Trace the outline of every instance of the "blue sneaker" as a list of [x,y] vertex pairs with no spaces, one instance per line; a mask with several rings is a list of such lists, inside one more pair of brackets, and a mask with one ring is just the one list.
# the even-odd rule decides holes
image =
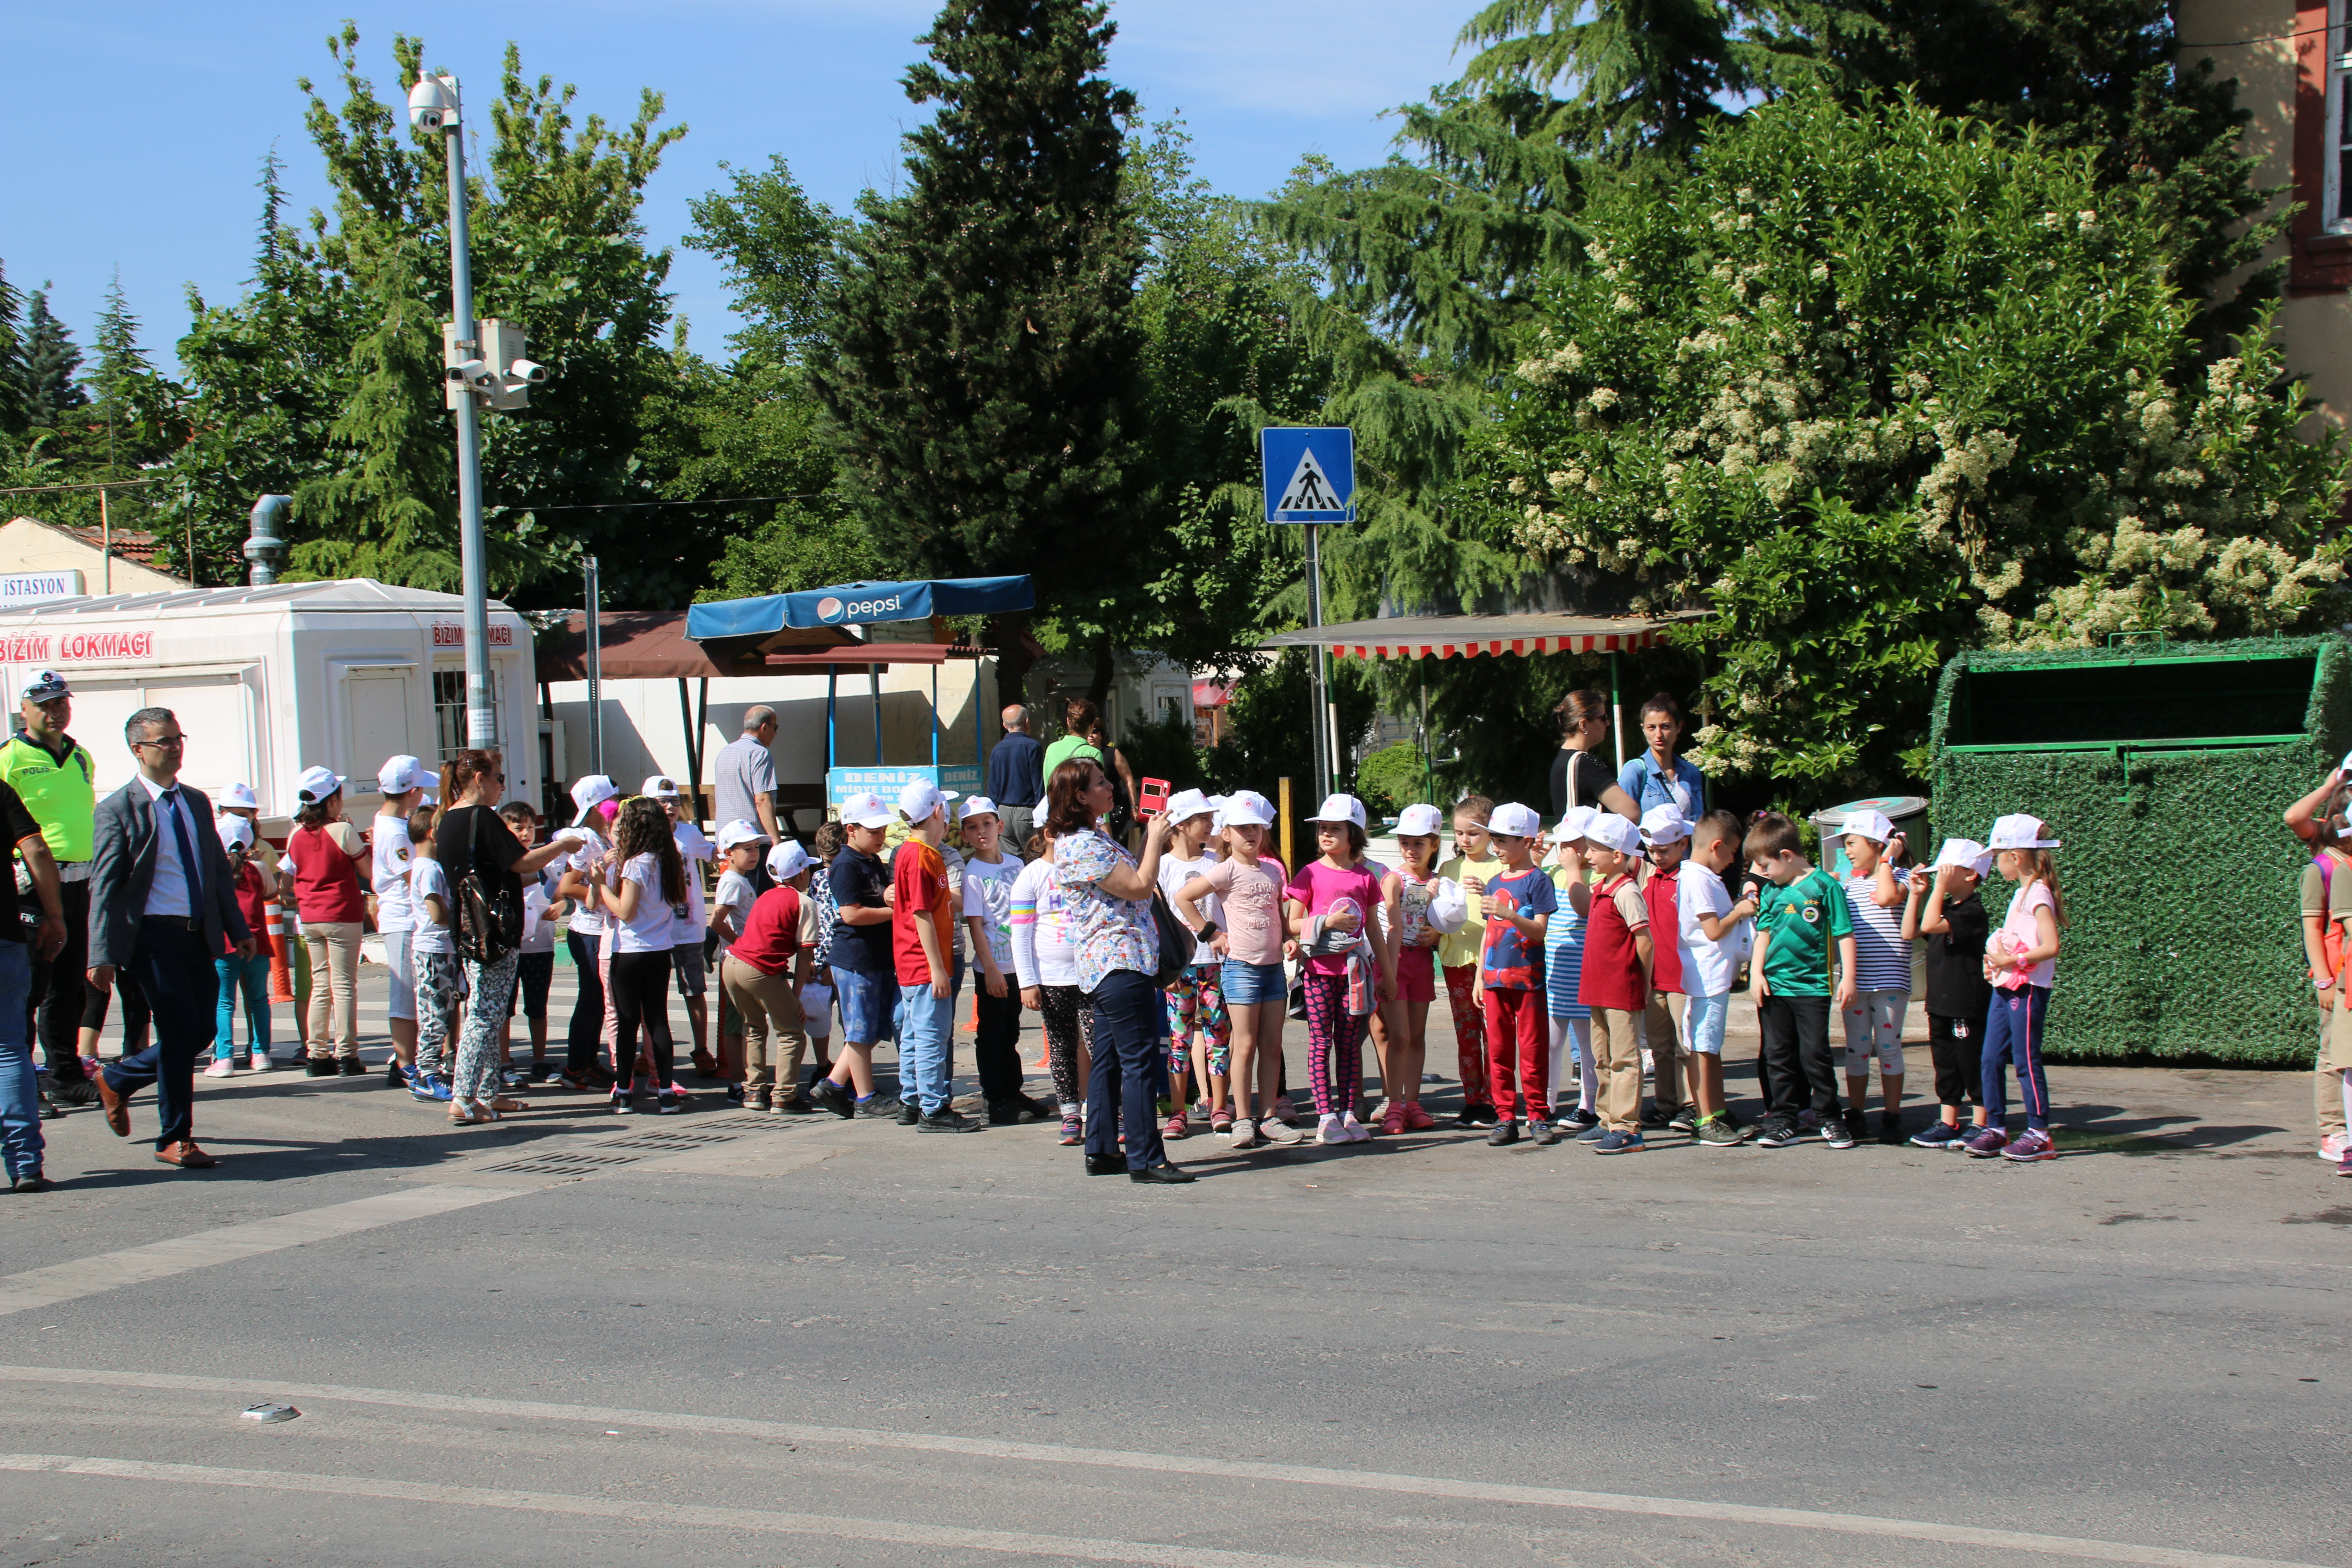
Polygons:
[[421,1101],[433,1101],[448,1102],[453,1099],[453,1091],[449,1081],[436,1074],[425,1073],[413,1075],[410,1088],[412,1096]]
[[1576,1142],[1589,1143],[1598,1143],[1609,1136],[1609,1131],[1605,1124],[1597,1121],[1583,1128],[1576,1136]]
[[1908,1141],[1912,1145],[1928,1149],[1942,1149],[1965,1136],[1959,1128],[1938,1120],[1931,1122],[1920,1132],[1912,1136]]
[[1605,1155],[1641,1152],[1645,1146],[1642,1136],[1638,1131],[1633,1132],[1611,1131],[1594,1144],[1594,1152]]

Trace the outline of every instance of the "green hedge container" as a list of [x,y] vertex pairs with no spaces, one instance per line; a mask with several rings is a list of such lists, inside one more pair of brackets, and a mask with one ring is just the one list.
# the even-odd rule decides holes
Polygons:
[[[2203,644],[2147,643],[2061,652],[1968,652],[1949,661],[1939,682],[1930,738],[1935,835],[1984,839],[1996,816],[2028,811],[2052,825],[2068,917],[2048,1029],[2049,1054],[2057,1059],[2206,1058],[2249,1066],[2309,1066],[2318,1028],[2299,936],[2296,882],[2309,854],[2280,822],[2284,808],[2313,787],[2352,745],[2352,645],[2331,636]],[[1994,875],[1983,893],[1997,922],[2014,887]]]

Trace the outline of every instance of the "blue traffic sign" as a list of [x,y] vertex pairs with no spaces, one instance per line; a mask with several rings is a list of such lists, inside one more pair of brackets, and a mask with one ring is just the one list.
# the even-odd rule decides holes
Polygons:
[[1354,521],[1353,495],[1355,481],[1352,431],[1349,427],[1269,427],[1261,430],[1265,519],[1269,523],[1346,523]]

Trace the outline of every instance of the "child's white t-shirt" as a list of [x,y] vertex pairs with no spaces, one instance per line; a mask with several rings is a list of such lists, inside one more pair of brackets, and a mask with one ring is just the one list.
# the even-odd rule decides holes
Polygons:
[[686,925],[677,936],[678,944],[699,944],[707,921],[705,897],[698,863],[709,863],[716,854],[711,840],[693,823],[682,822],[674,825],[673,837],[684,864],[684,875],[688,895]]
[[551,904],[544,879],[534,878],[526,880],[523,896],[523,931],[517,951],[525,953],[552,953],[556,922],[548,913]]
[[[2011,940],[2014,951],[2030,951],[2040,944],[2040,928],[2034,911],[2044,907],[2056,910],[2056,900],[2047,882],[2038,878],[2014,892],[1999,931]],[[2053,958],[2032,964],[2025,971],[2028,984],[2046,988],[2054,987],[2056,959]]]
[[[582,826],[566,830],[565,836],[579,837],[582,846],[563,864],[593,883],[597,875],[593,863],[605,853],[609,845],[594,828]],[[570,922],[572,931],[583,936],[593,937],[601,935],[606,927],[602,909],[591,908],[583,898],[574,910]]]
[[975,856],[964,861],[963,889],[957,905],[961,917],[979,919],[988,942],[990,954],[999,973],[1010,979],[1016,976],[1011,927],[1013,888],[1024,868],[1024,863],[1009,850],[1001,852],[1001,859],[993,865]]
[[[411,952],[454,954],[455,900],[444,870],[438,859],[420,857],[411,862],[408,879],[415,905]],[[428,897],[439,900],[452,924],[435,924],[425,902]]]
[[405,816],[380,814],[373,821],[370,839],[372,850],[371,887],[377,899],[377,929],[382,933],[407,932],[419,921],[412,902],[410,878],[413,850]]
[[1713,997],[1729,993],[1740,961],[1752,947],[1752,922],[1744,919],[1717,941],[1708,941],[1697,917],[1702,913],[1720,920],[1735,905],[1718,874],[1694,861],[1685,861],[1676,876],[1678,939],[1685,988],[1689,995]]
[[[749,878],[730,867],[720,874],[713,898],[718,909],[730,911],[732,927],[736,934],[740,935],[757,894]],[[730,940],[719,949],[723,952],[732,947]]]
[[639,891],[634,916],[618,923],[617,952],[667,952],[676,944],[671,932],[676,922],[673,907],[662,898],[660,866],[656,857],[648,851],[630,858],[622,868],[623,880],[637,884]]
[[[1171,855],[1162,855],[1157,873],[1157,884],[1173,911],[1178,893],[1184,885],[1219,862],[1219,857],[1204,849],[1199,859],[1180,860]],[[1206,919],[1223,930],[1223,913],[1221,900],[1213,891],[1199,900],[1197,906]],[[1206,942],[1198,942],[1192,961],[1196,966],[1221,963],[1220,954]]]

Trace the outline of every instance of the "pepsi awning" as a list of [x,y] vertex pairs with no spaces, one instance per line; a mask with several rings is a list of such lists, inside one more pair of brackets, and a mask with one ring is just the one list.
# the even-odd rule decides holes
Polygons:
[[1030,577],[1019,576],[849,584],[791,594],[693,605],[688,611],[687,635],[696,640],[769,636],[786,629],[919,620],[933,616],[996,614],[1034,608],[1035,600]]

